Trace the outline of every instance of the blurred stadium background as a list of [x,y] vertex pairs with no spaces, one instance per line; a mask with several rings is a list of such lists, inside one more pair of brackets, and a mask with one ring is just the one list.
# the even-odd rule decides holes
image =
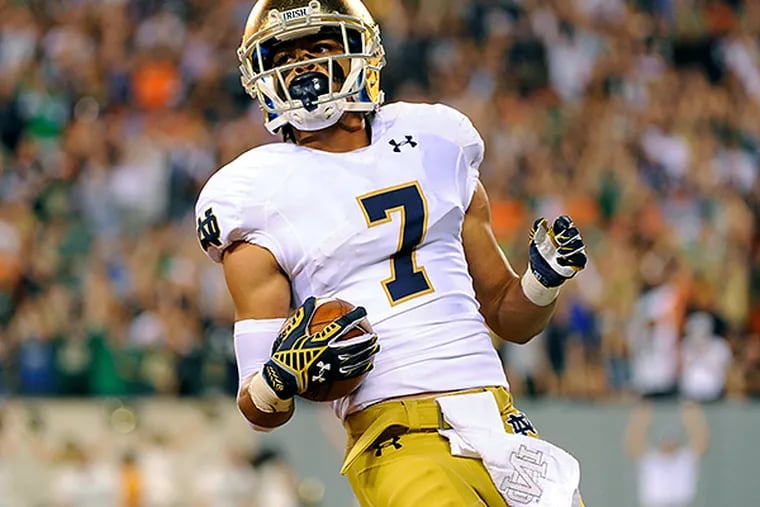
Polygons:
[[[0,0],[0,506],[352,506],[350,490],[338,473],[342,436],[327,407],[304,403],[288,427],[269,435],[252,434],[237,414],[231,396],[237,384],[231,338],[231,306],[220,271],[197,248],[191,209],[200,186],[216,168],[252,146],[274,140],[264,130],[259,112],[239,84],[235,51],[252,0]],[[677,425],[679,401],[689,398],[703,404],[712,439],[701,467],[696,505],[757,506],[760,399],[760,0],[376,0],[367,2],[381,24],[389,61],[382,84],[390,100],[441,101],[466,111],[485,138],[488,152],[481,174],[491,196],[497,236],[518,270],[527,263],[527,232],[534,216],[571,213],[587,239],[592,264],[564,293],[555,318],[546,332],[525,347],[499,347],[518,401],[544,435],[578,455],[583,466],[583,492],[589,506],[636,506],[636,465],[625,456],[623,442],[631,408],[640,396],[656,399],[654,432]]]

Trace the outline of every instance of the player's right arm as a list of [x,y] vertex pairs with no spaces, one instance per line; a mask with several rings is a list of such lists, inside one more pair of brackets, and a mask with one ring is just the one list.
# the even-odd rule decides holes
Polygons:
[[[222,265],[228,290],[233,300],[235,312],[234,345],[239,375],[238,404],[243,415],[258,430],[268,430],[285,423],[293,414],[293,400],[278,401],[275,395],[268,392],[258,374],[271,357],[273,344],[290,310],[290,286],[288,276],[280,269],[286,257],[283,246],[267,233],[266,224],[272,218],[268,213],[271,182],[268,178],[266,168],[260,166],[254,149],[222,168],[209,179],[200,193],[195,207],[198,239],[202,249],[211,260]],[[256,404],[250,392],[259,393],[263,398]]]
[[[227,286],[235,307],[234,346],[239,375],[238,405],[242,414],[258,430],[270,430],[287,422],[294,412],[294,397],[308,391],[315,378],[320,382],[348,379],[364,374],[372,368],[372,358],[378,349],[374,333],[365,333],[355,339],[343,341],[338,339],[360,324],[366,316],[365,308],[357,307],[313,334],[309,334],[309,327],[317,307],[316,297],[308,297],[291,313],[291,274],[289,270],[297,250],[288,240],[295,232],[282,226],[274,195],[279,188],[264,164],[265,154],[253,150],[220,170],[210,178],[199,195],[195,210],[199,243],[210,259],[222,265]],[[331,374],[328,379],[318,373],[326,365]]]
[[[265,248],[245,242],[236,242],[225,250],[222,260],[226,284],[234,304],[236,322],[251,320],[260,321],[286,318],[290,308],[290,289],[289,280],[281,270],[272,254]],[[246,419],[257,428],[270,429],[283,425],[292,417],[295,405],[292,401],[283,405],[284,411],[266,412],[258,408],[251,398],[251,383],[262,380],[253,378],[260,374],[256,371],[241,380],[237,400],[239,409]]]
[[[367,317],[364,307],[356,307],[313,333],[308,332],[318,305],[317,298],[310,296],[284,321],[290,307],[290,282],[273,255],[266,248],[244,242],[235,242],[225,251],[222,260],[227,285],[235,306],[235,348],[241,380],[238,396],[238,405],[241,412],[256,430],[269,430],[288,422],[294,411],[294,397],[309,390],[313,382],[329,382],[354,378],[369,372],[373,366],[372,359],[379,349],[376,334],[366,332],[350,340],[341,341],[340,337],[356,328]],[[329,372],[326,379],[316,373],[325,367]]]

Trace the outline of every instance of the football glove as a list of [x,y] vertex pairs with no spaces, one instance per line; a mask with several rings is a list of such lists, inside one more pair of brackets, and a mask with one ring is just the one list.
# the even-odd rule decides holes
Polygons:
[[585,268],[587,261],[584,242],[579,231],[569,216],[559,216],[549,229],[546,219],[542,217],[536,220],[533,225],[530,236],[530,268],[534,276],[544,287],[551,288],[558,287],[571,278],[578,272]]
[[340,340],[345,334],[358,326],[367,314],[365,309],[359,306],[327,325],[317,333],[309,334],[308,330],[316,309],[316,297],[309,297],[294,313],[284,325],[273,345],[271,359],[266,362],[262,370],[263,378],[280,399],[287,400],[308,390],[311,382],[327,382],[358,377],[370,371],[373,367],[372,358],[379,350],[375,333],[365,333],[360,336],[344,340]]

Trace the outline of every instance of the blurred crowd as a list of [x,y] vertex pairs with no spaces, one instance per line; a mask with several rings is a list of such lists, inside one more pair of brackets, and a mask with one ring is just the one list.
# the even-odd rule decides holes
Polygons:
[[265,442],[255,437],[226,398],[182,401],[151,398],[148,402],[135,405],[65,400],[10,402],[0,409],[0,506],[5,507],[313,507],[324,504],[325,486],[318,476],[301,477],[293,465],[287,449],[272,441]]
[[[745,0],[376,0],[367,2],[381,25],[389,61],[382,82],[389,100],[445,102],[469,114],[488,146],[481,176],[490,194],[497,235],[518,272],[527,264],[527,235],[534,217],[572,214],[585,236],[592,262],[565,290],[551,326],[527,347],[500,346],[513,389],[536,396],[618,400],[638,393],[653,397],[679,395],[702,401],[760,395],[760,2]],[[0,0],[0,392],[29,396],[202,395],[234,392],[237,382],[231,336],[232,310],[219,268],[206,259],[197,245],[192,207],[200,187],[217,168],[253,146],[277,140],[264,130],[260,111],[240,87],[235,53],[252,0]]]

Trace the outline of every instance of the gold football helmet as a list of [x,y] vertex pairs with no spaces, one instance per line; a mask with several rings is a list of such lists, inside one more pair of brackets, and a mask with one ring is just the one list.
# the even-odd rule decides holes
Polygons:
[[[242,84],[249,95],[258,100],[266,118],[265,123],[268,130],[273,133],[288,124],[299,131],[316,131],[334,125],[345,112],[372,112],[382,104],[384,97],[380,87],[380,72],[385,64],[385,53],[381,41],[379,28],[360,0],[259,0],[254,6],[248,18],[241,46],[238,50]],[[329,35],[342,42],[343,53],[277,66],[272,63],[273,47],[280,43],[319,34]],[[317,77],[313,84],[306,83],[306,92],[285,85],[285,73],[297,67],[315,64],[326,69],[329,75],[322,84]],[[344,78],[339,91],[323,83],[335,83],[335,77]]]

